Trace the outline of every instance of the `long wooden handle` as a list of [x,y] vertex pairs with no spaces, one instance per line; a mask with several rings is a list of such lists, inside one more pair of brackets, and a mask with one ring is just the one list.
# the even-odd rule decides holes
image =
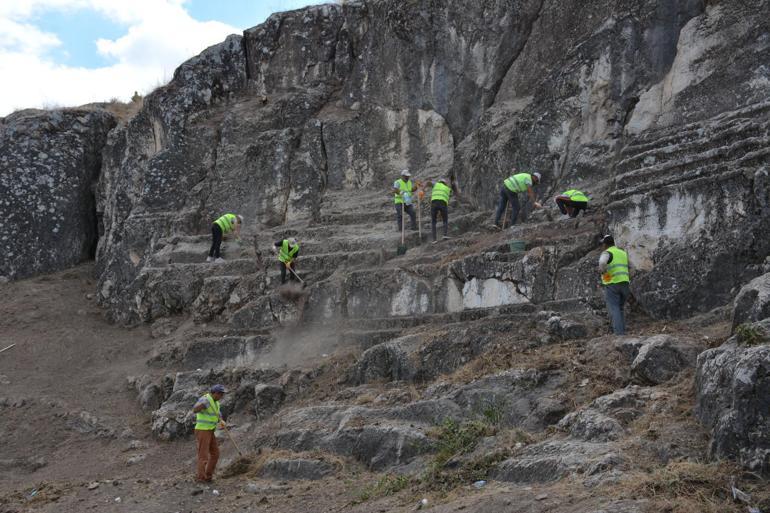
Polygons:
[[244,454],[239,447],[235,441],[227,427],[224,424],[222,425],[223,429],[241,456],[245,455]]
[[418,212],[417,218],[418,216],[418,236],[421,242],[421,204],[419,192],[418,190],[417,200]]
[[402,203],[402,211],[401,232],[401,243],[402,247],[404,245],[405,237],[405,216],[406,214],[405,209],[405,205],[406,204]]

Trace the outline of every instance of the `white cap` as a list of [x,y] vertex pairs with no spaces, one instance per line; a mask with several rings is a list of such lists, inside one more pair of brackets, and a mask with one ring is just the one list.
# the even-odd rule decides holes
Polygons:
[[242,225],[243,221],[243,216],[239,214],[240,215],[237,215],[238,220]]
[[437,179],[438,182],[441,182],[445,184],[449,184],[450,183],[448,179],[443,177]]
[[297,244],[297,239],[293,237],[288,240],[289,244],[293,246]]
[[535,172],[531,174],[538,179],[537,180],[539,183],[541,179],[541,174],[537,172]]
[[404,176],[411,177],[411,174],[409,170],[407,169],[403,169],[401,172],[401,176]]

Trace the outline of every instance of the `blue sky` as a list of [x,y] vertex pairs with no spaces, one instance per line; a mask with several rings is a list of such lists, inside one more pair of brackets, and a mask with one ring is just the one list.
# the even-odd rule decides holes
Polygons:
[[229,34],[237,33],[261,23],[273,12],[289,10],[324,2],[309,0],[0,0],[0,76],[14,76],[14,81],[0,81],[0,117],[20,108],[69,106],[117,98],[127,100],[134,91],[147,92],[168,80],[177,66],[210,45],[220,42]]

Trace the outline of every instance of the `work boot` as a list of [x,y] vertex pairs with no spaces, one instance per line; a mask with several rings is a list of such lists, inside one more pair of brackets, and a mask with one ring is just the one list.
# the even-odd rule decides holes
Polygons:
[[214,260],[214,263],[223,263],[226,261],[223,258],[219,257]]
[[433,240],[431,244],[437,244],[438,241],[437,240]]
[[443,235],[445,236],[442,236],[442,240],[448,240],[451,238],[447,235]]

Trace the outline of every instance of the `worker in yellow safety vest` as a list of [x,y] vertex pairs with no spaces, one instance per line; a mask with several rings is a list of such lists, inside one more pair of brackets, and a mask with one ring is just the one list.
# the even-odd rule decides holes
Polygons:
[[515,167],[511,176],[504,180],[500,193],[500,197],[496,214],[494,226],[501,229],[500,221],[503,216],[508,203],[511,203],[511,227],[515,224],[520,208],[518,194],[526,191],[535,208],[540,208],[541,204],[537,202],[533,187],[540,183],[541,176],[538,172],[530,173],[516,173]]
[[438,215],[441,215],[443,223],[443,239],[448,239],[448,206],[452,191],[457,192],[456,184],[453,179],[451,181],[444,178],[439,178],[434,185],[431,181],[426,182],[426,186],[432,186],[431,195],[431,219],[432,241],[433,245],[437,243],[436,227]]
[[291,271],[289,277],[290,281],[296,279],[296,262],[300,247],[296,238],[289,238],[275,242],[273,249],[278,255],[278,259],[280,263],[281,279],[282,284],[286,282],[287,269]]
[[576,218],[580,211],[584,212],[587,208],[589,199],[583,192],[575,189],[570,189],[557,196],[555,201],[562,214],[567,215],[571,218]]
[[625,335],[625,322],[623,309],[625,303],[631,295],[630,288],[629,265],[628,256],[626,252],[616,247],[614,239],[611,235],[606,235],[602,240],[603,251],[600,256],[599,263],[602,284],[604,288],[605,299],[610,317],[613,331],[617,335]]
[[230,213],[227,213],[216,219],[212,224],[212,244],[207,258],[207,262],[221,263],[225,261],[221,257],[220,250],[223,237],[232,232],[236,239],[240,239],[240,230],[243,223],[243,216]]
[[224,426],[220,408],[220,402],[225,393],[225,387],[219,383],[211,387],[210,392],[199,398],[192,409],[196,415],[195,434],[197,451],[196,482],[211,482],[219,457],[219,450],[215,434],[215,428]]
[[411,173],[407,168],[401,171],[401,177],[393,183],[392,190],[397,218],[397,228],[399,232],[402,230],[403,216],[404,210],[410,217],[412,231],[417,230],[415,211],[413,204],[413,194],[418,189],[411,179]]

